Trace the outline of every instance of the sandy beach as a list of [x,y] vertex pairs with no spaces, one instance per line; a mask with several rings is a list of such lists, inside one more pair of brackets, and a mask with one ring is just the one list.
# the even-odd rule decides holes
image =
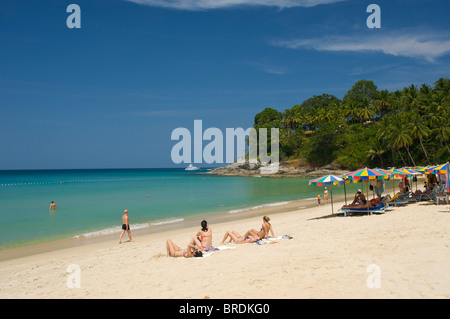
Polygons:
[[[152,234],[135,236],[134,241],[120,244],[115,240],[87,244],[4,261],[0,263],[0,298],[195,298],[264,298],[268,299],[315,298],[450,298],[450,275],[447,270],[450,263],[450,206],[422,202],[394,208],[384,214],[345,217],[336,214],[331,216],[330,204],[271,215],[275,236],[288,234],[294,238],[277,240],[270,244],[229,244],[230,249],[215,251],[212,255],[202,258],[166,258],[165,241],[170,238],[182,248],[200,227],[193,227]],[[235,230],[243,234],[247,229],[260,227],[261,217],[252,217],[247,219],[211,224],[213,231],[213,245],[218,246],[226,230]],[[79,267],[80,288],[74,287],[73,273],[70,267]],[[334,207],[340,207],[343,203],[336,203]]]

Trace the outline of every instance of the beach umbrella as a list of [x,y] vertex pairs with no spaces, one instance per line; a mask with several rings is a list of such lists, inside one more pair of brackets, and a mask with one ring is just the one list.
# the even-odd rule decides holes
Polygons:
[[[356,181],[363,181],[367,182],[367,198],[368,196],[368,190],[369,188],[368,183],[370,180],[381,179],[389,179],[390,175],[386,173],[372,169],[366,167],[347,174],[345,174],[345,178],[350,179]],[[367,209],[369,215],[369,206]]]
[[408,176],[408,173],[399,169],[393,168],[392,168],[387,171],[387,172],[391,174],[391,177],[393,181],[393,192],[394,202],[394,206],[396,206],[395,191],[395,178],[402,178]]
[[428,172],[435,167],[437,166],[435,165],[433,166],[429,165],[424,167],[420,167],[416,169],[415,170],[415,171],[421,174],[429,174]]
[[406,172],[407,174],[414,175],[419,175],[423,174],[418,172],[414,169],[410,168],[403,167],[405,168],[397,169],[402,172]]
[[450,165],[448,161],[446,164],[446,184],[447,200],[447,204],[448,204],[450,189]]
[[[404,172],[408,174],[408,177],[417,175],[421,175],[423,174],[416,171],[413,169],[404,167],[404,168],[399,169],[399,171]],[[417,183],[417,178],[415,178],[416,186],[416,192],[418,188]]]
[[448,163],[445,164],[439,165],[438,165],[427,170],[427,173],[430,174],[446,174],[447,172],[447,165]]
[[343,184],[345,183],[344,179],[339,176],[333,175],[329,175],[321,177],[309,181],[309,185],[318,186],[330,185],[331,204],[332,208],[332,214],[334,214],[333,204],[332,185],[338,185]]
[[345,173],[346,178],[354,180],[362,180],[366,181],[376,179],[389,179],[390,175],[380,172],[382,171],[377,171],[373,169],[367,168],[363,168],[365,169],[360,169],[356,171],[346,174]]

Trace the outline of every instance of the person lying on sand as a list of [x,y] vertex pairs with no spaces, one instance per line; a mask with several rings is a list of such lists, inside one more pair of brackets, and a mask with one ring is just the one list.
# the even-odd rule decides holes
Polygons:
[[244,237],[235,231],[227,231],[225,234],[223,239],[220,244],[221,245],[225,244],[225,242],[228,238],[229,237],[230,238],[229,242],[231,242],[232,239],[235,244],[251,243],[255,242],[260,239],[251,235]]
[[272,237],[275,237],[272,226],[269,221],[271,220],[268,216],[264,216],[263,219],[263,223],[261,228],[260,231],[253,229],[250,230],[245,233],[244,237],[251,236],[256,237],[259,239],[257,240],[262,239],[266,237],[269,237],[269,232],[271,233]]
[[207,225],[207,221],[203,220],[201,223],[201,229],[191,240],[190,244],[194,245],[194,244],[201,248],[202,249],[206,249],[212,247],[212,229]]
[[175,244],[169,239],[166,243],[167,255],[169,257],[183,257],[187,258],[196,257],[202,257],[202,252],[194,245],[188,244],[188,247],[184,250]]

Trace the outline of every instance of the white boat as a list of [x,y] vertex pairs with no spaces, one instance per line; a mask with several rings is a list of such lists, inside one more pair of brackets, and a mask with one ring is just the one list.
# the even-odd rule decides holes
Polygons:
[[188,164],[190,165],[184,170],[190,171],[194,170],[198,170],[201,168],[193,166],[192,164]]

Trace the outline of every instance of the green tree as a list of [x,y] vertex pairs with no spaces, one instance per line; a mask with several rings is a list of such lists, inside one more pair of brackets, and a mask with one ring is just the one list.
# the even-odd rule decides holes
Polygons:
[[416,114],[409,117],[409,124],[407,127],[413,139],[418,139],[419,141],[428,163],[428,165],[431,165],[428,155],[425,148],[423,144],[423,139],[428,137],[431,132],[431,131],[419,115]]

